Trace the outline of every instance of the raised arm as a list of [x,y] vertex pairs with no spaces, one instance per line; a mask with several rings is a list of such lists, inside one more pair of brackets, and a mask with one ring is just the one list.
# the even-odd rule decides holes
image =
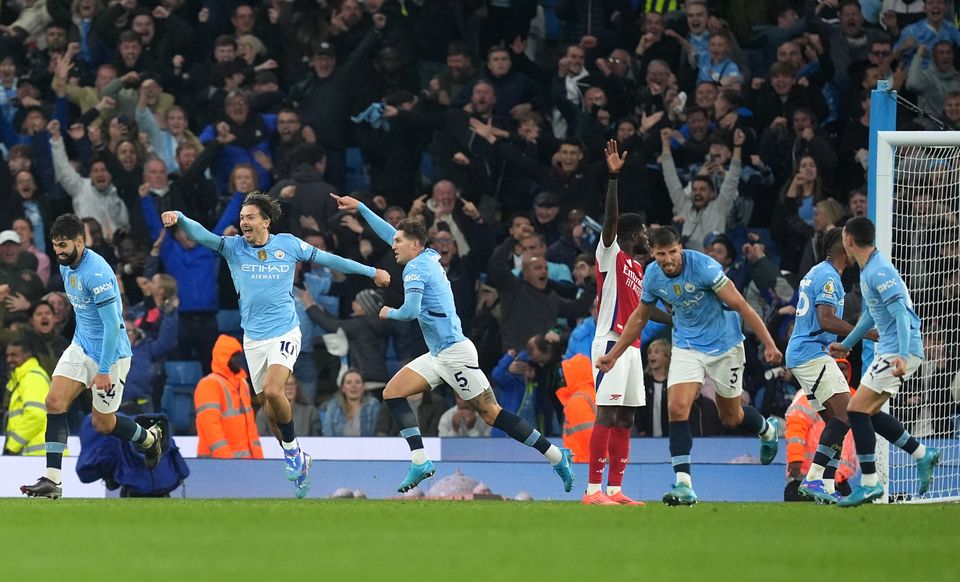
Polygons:
[[50,143],[55,179],[63,188],[66,193],[71,197],[76,196],[82,188],[83,184],[83,179],[70,164],[66,154],[64,143],[60,133],[60,126],[59,122],[53,121],[48,124],[48,131],[50,134]]
[[728,208],[733,204],[739,194],[739,185],[742,168],[742,150],[746,137],[743,131],[739,128],[735,130],[733,141],[734,148],[729,170],[726,174],[720,188],[718,199]]
[[604,221],[602,231],[602,238],[604,247],[611,247],[616,237],[619,213],[618,208],[618,181],[619,173],[623,166],[628,153],[624,151],[622,156],[618,153],[616,140],[610,139],[604,151],[608,170],[608,186],[606,195]]
[[377,235],[379,237],[389,245],[393,244],[396,231],[392,226],[363,204],[354,198],[349,196],[339,196],[331,192],[331,196],[336,200],[339,210],[350,212],[358,212]]
[[666,128],[661,130],[661,142],[662,148],[661,161],[662,171],[665,183],[673,205],[673,211],[676,213],[682,211],[688,197],[679,178],[673,157],[670,144],[672,139],[672,129]]

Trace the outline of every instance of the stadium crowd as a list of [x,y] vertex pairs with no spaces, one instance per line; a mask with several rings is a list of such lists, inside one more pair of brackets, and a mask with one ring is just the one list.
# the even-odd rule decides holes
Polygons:
[[[303,435],[360,436],[398,434],[378,395],[394,371],[426,350],[416,322],[381,322],[379,308],[403,303],[401,270],[389,249],[357,216],[340,213],[329,193],[353,193],[393,224],[407,216],[423,219],[449,279],[465,334],[474,340],[501,404],[551,436],[561,436],[578,391],[590,392],[588,359],[595,328],[595,258],[606,180],[603,147],[611,137],[628,156],[620,178],[620,211],[641,213],[649,224],[677,226],[685,246],[717,259],[783,345],[790,334],[800,278],[824,256],[819,243],[827,230],[865,212],[871,89],[882,79],[929,115],[899,107],[898,128],[960,129],[959,34],[947,2],[686,0],[490,0],[263,0],[16,0],[0,3],[0,127],[4,161],[0,168],[0,340],[7,348],[8,400],[28,364],[49,374],[72,336],[73,319],[47,233],[54,217],[75,211],[86,223],[86,244],[114,265],[123,290],[126,328],[135,352],[122,410],[132,413],[160,410],[168,361],[198,361],[207,377],[196,382],[197,429],[210,430],[201,407],[222,397],[254,424],[238,343],[219,336],[240,335],[234,286],[216,254],[160,224],[160,212],[178,209],[218,234],[236,234],[241,197],[256,188],[278,199],[285,214],[270,232],[291,232],[308,244],[391,272],[394,283],[380,292],[368,280],[302,265],[295,290],[304,345],[286,392]],[[647,405],[637,416],[635,435],[666,434],[666,373],[670,359],[669,329],[652,323],[644,333]],[[490,436],[492,431],[446,389],[412,401],[424,436]],[[745,396],[766,415],[784,416],[796,390],[784,368],[768,369],[748,329]],[[708,383],[692,411],[695,436],[724,434]],[[957,209],[918,196],[915,220],[955,228]],[[860,310],[855,266],[845,273],[847,319],[855,321]],[[230,429],[255,457],[258,433],[243,425]],[[956,406],[948,395],[928,400],[940,403],[931,418],[950,418]],[[746,134],[742,157],[732,155],[735,129]],[[910,391],[921,404],[927,397],[922,374]],[[74,410],[73,434],[90,400]],[[932,426],[931,435],[951,432],[952,426]],[[270,434],[261,417],[259,435]]]

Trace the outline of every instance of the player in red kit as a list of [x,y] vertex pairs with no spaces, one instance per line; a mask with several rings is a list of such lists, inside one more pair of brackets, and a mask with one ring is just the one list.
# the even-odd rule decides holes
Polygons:
[[[599,297],[596,334],[592,347],[593,360],[606,354],[617,342],[631,314],[637,307],[642,289],[643,265],[635,259],[647,246],[643,219],[637,214],[618,214],[618,175],[628,153],[618,154],[616,140],[610,140],[605,150],[609,176],[601,240],[596,251],[597,282]],[[614,367],[606,374],[594,368],[596,393],[597,415],[590,441],[589,474],[588,485],[581,503],[599,505],[642,505],[621,492],[623,476],[628,460],[630,432],[636,409],[646,403],[639,339],[624,354]],[[609,459],[609,468],[606,493],[601,487],[604,468]],[[654,320],[670,324],[670,316],[658,310]]]

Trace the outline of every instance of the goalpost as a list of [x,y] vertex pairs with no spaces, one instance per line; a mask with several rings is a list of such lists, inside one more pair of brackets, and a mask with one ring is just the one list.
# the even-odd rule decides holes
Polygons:
[[[941,459],[928,492],[922,497],[917,496],[918,484],[914,460],[909,455],[878,437],[877,456],[878,473],[888,493],[886,500],[894,502],[929,502],[960,501],[960,420],[957,403],[960,396],[960,237],[960,131],[891,131],[895,126],[895,93],[880,85],[873,93],[871,105],[871,147],[869,196],[870,216],[877,226],[877,248],[890,258],[906,282],[916,311],[921,319],[926,361],[916,375],[905,383],[890,406],[890,412],[902,421],[908,431],[926,444],[941,449]],[[864,370],[873,356],[865,341]]]

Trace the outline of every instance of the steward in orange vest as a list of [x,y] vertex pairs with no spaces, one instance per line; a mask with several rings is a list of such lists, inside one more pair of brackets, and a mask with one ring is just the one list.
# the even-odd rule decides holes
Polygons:
[[199,381],[194,395],[198,438],[197,457],[262,459],[263,455],[257,431],[251,400],[251,393],[242,364],[242,347],[238,340],[228,335],[220,335],[214,347],[211,368],[213,372]]
[[586,463],[589,459],[589,445],[597,411],[595,402],[596,398],[591,359],[583,354],[579,354],[561,364],[566,385],[558,389],[556,394],[564,409],[563,446],[572,450],[574,463]]

